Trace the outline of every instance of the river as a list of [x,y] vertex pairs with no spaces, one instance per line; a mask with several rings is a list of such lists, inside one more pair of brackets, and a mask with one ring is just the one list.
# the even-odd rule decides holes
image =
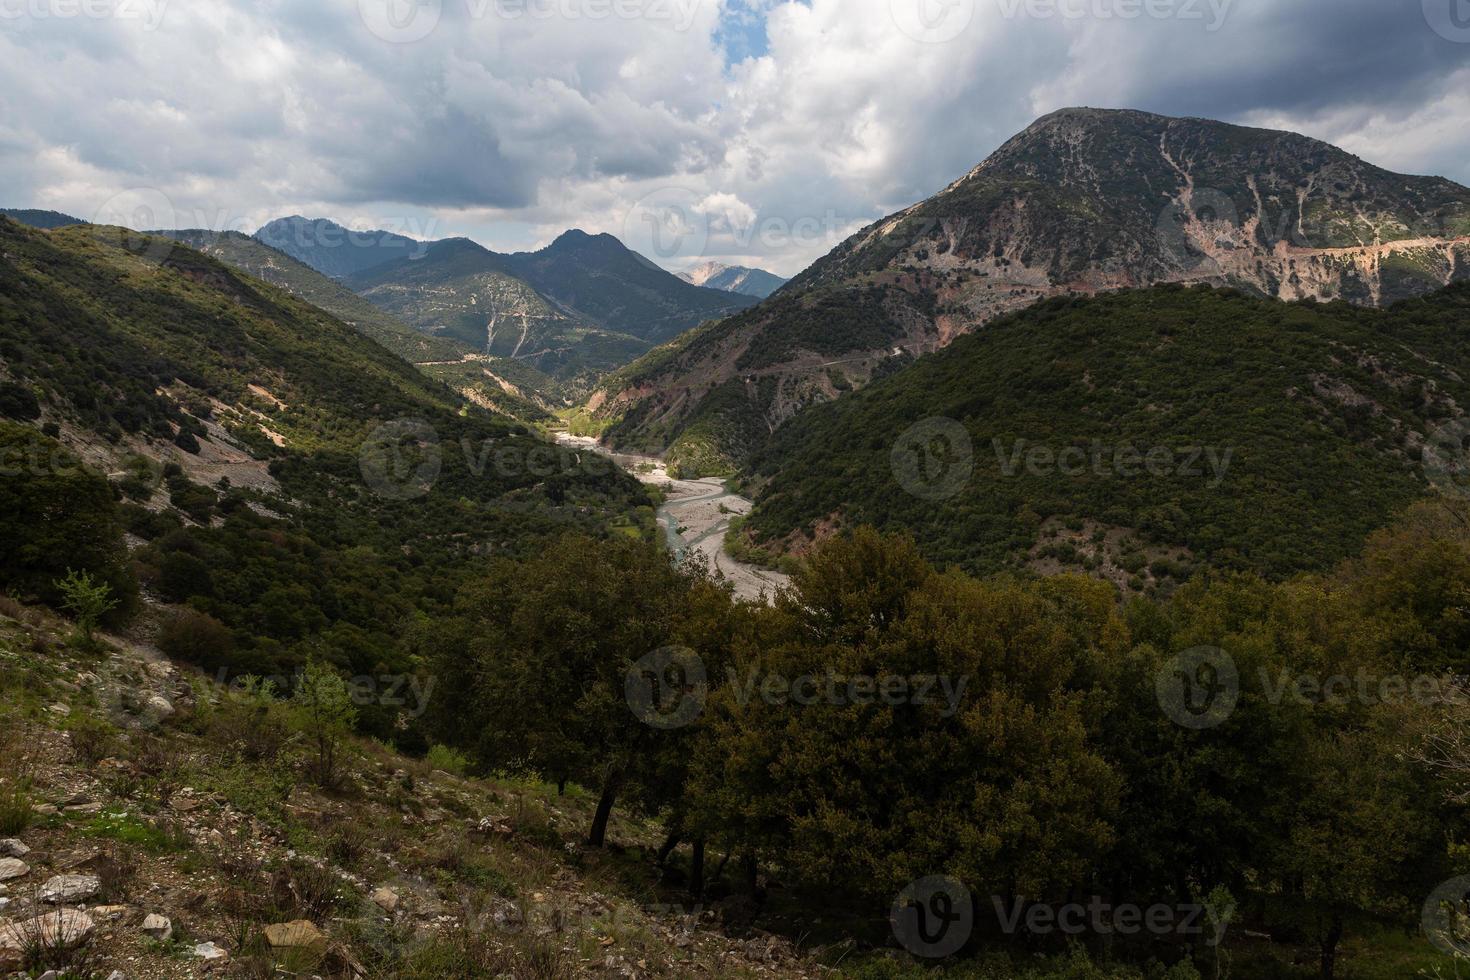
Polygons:
[[753,505],[749,499],[728,491],[719,477],[691,480],[670,478],[662,460],[656,457],[612,452],[598,445],[593,438],[557,433],[556,442],[568,447],[597,452],[607,456],[642,482],[661,487],[667,498],[658,509],[656,518],[671,552],[679,559],[692,551],[704,556],[710,567],[731,583],[738,597],[757,600],[763,593],[768,597],[789,581],[786,575],[736,560],[725,552],[723,542],[732,517],[747,515]]

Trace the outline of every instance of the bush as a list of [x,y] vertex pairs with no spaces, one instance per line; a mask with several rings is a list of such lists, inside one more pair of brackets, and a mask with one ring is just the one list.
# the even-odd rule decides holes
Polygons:
[[206,733],[232,756],[251,762],[271,763],[276,761],[290,739],[290,732],[284,714],[284,706],[275,699],[272,685],[251,676],[236,679],[230,689],[220,694],[218,702],[201,701],[200,714]]
[[171,658],[207,668],[215,668],[228,665],[234,648],[233,635],[225,625],[210,615],[192,610],[184,610],[167,619],[157,639],[158,648]]
[[40,417],[41,411],[37,397],[29,387],[11,382],[0,383],[0,415],[23,421],[31,421]]
[[464,776],[469,770],[471,761],[467,755],[452,748],[441,744],[434,744],[425,757],[425,763],[433,769],[440,770],[458,776]]

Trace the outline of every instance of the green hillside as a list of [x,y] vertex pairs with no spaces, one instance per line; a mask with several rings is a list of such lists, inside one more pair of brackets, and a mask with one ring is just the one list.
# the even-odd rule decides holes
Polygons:
[[353,326],[406,360],[417,362],[458,359],[475,348],[449,338],[428,336],[415,330],[316,270],[252,237],[238,233],[191,230],[161,233],[218,259],[226,264],[288,291]]
[[[228,631],[232,669],[272,668],[303,661],[311,649],[362,670],[402,656],[398,635],[407,619],[448,602],[460,580],[486,554],[524,554],[546,535],[575,528],[600,534],[652,522],[638,484],[610,468],[587,465],[513,424],[480,410],[341,321],[285,292],[168,240],[85,226],[43,233],[0,219],[0,410],[22,423],[0,432],[6,453],[45,460],[69,451],[86,464],[86,472],[109,476],[123,500],[115,513],[89,506],[84,517],[102,530],[118,524],[147,543],[128,557],[146,591],[214,618]],[[23,503],[47,490],[55,467],[26,468],[10,488]],[[68,558],[38,554],[42,567]],[[94,494],[88,482],[72,495]]]
[[780,429],[748,469],[759,496],[746,530],[763,547],[801,549],[805,539],[840,525],[912,530],[928,558],[982,572],[1024,565],[1046,572],[1081,566],[1137,588],[1187,577],[1198,563],[1279,574],[1324,567],[1353,552],[1366,534],[1427,488],[1419,451],[1425,437],[1470,404],[1470,385],[1456,368],[1470,356],[1470,289],[1462,285],[1385,311],[1261,300],[1233,291],[1169,286],[1090,299],[1055,299],[1002,319],[858,393],[806,412]]

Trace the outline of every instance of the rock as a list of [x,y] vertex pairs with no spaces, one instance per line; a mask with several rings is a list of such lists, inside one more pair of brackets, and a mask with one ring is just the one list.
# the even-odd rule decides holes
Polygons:
[[97,895],[101,888],[100,879],[94,875],[68,875],[54,876],[42,885],[39,895],[40,900],[53,904],[82,902]]
[[387,913],[394,913],[400,901],[399,895],[387,886],[376,889],[371,896],[371,900]]
[[34,814],[38,816],[52,816],[60,812],[57,807],[51,804],[35,804],[32,808]]
[[171,922],[167,917],[157,914],[148,914],[141,925],[141,931],[150,937],[160,942],[166,942],[172,937],[173,933]]
[[79,911],[68,909],[59,909],[19,923],[0,926],[0,949],[20,951],[39,946],[50,949],[64,949],[82,945],[90,939],[95,930],[95,924],[89,916]]
[[108,919],[117,917],[125,914],[130,911],[129,907],[125,905],[104,905],[91,907],[87,912],[95,919]]
[[324,949],[326,944],[326,936],[309,920],[297,920],[292,922],[267,926],[264,931],[265,937],[270,946],[274,948],[295,948]]
[[101,812],[104,808],[105,804],[99,802],[65,806],[65,812],[69,814],[82,815],[93,815]]
[[169,717],[174,714],[175,709],[172,703],[160,695],[154,694],[147,699],[146,708],[153,716],[160,719]]
[[191,952],[194,957],[210,962],[220,962],[228,959],[229,955],[227,951],[219,947],[212,942],[197,943]]
[[8,858],[0,858],[0,882],[8,881],[25,876],[30,870],[29,865],[19,859],[7,857]]
[[9,838],[11,839],[0,839],[0,856],[16,858],[22,858],[30,853],[30,848],[21,841],[17,839]]
[[122,971],[116,970],[109,974],[106,980],[127,980],[127,976]]
[[60,703],[55,703],[47,707],[48,711],[59,716],[69,715],[71,711],[70,706]]

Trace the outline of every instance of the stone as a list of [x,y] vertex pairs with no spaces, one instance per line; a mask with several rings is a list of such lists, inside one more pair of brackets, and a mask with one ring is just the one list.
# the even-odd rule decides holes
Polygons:
[[16,858],[23,858],[30,853],[30,848],[21,841],[17,839],[9,838],[11,839],[0,839],[0,856]]
[[83,912],[69,909],[59,909],[19,923],[0,926],[0,948],[21,951],[39,946],[54,949],[64,949],[82,945],[90,939],[96,928],[91,918]]
[[166,942],[174,935],[170,919],[157,913],[146,916],[141,926],[141,932],[160,942]]
[[29,865],[19,859],[7,857],[8,858],[0,858],[0,882],[4,882],[25,876],[30,870]]
[[116,970],[108,975],[107,980],[127,980],[126,974],[119,970]]
[[297,920],[292,922],[267,926],[264,931],[267,942],[274,948],[292,948],[323,949],[326,944],[326,936],[309,920]]
[[173,704],[160,695],[154,694],[147,699],[146,708],[154,717],[161,719],[173,715],[175,711]]
[[220,962],[228,959],[229,955],[227,951],[219,947],[214,942],[203,942],[195,945],[192,951],[192,955],[208,962]]
[[52,904],[83,902],[97,895],[101,888],[100,879],[94,875],[74,875],[69,874],[55,876],[43,884],[39,893],[40,900]]
[[391,914],[395,911],[400,901],[399,895],[391,889],[385,886],[377,889],[371,894],[371,900],[384,911]]
[[80,815],[94,815],[100,813],[106,805],[100,802],[66,806],[64,811],[69,814]]

